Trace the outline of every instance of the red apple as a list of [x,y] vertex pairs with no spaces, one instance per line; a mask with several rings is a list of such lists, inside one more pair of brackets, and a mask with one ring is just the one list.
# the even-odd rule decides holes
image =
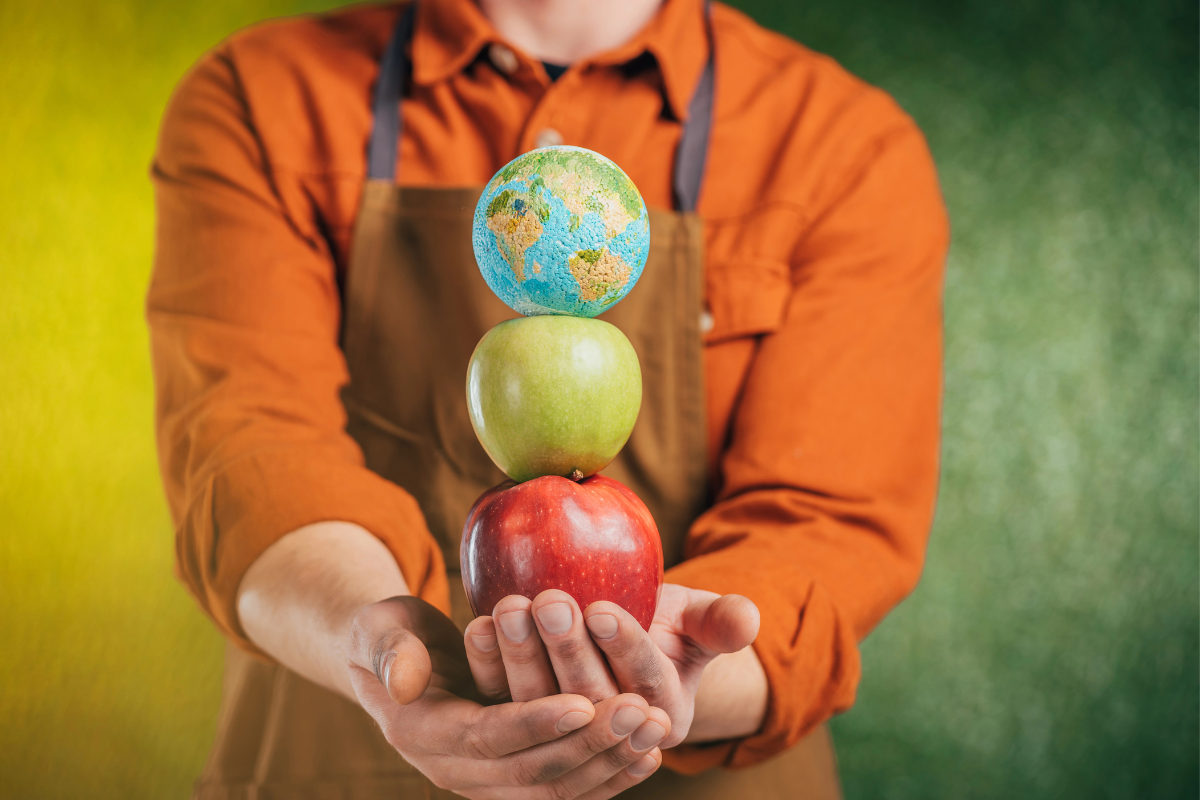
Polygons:
[[558,589],[569,593],[582,608],[602,599],[619,604],[648,630],[655,614],[663,579],[663,557],[660,537],[650,512],[634,493],[620,482],[598,474],[577,481],[550,475],[519,483],[505,482],[483,493],[469,512],[461,544],[461,570],[467,597],[476,616],[490,614],[498,600],[515,593],[531,599],[546,589]]

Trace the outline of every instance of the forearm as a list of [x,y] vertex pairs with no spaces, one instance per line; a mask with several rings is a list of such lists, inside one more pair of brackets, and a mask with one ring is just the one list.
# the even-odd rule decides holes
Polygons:
[[696,743],[739,738],[755,734],[761,727],[766,714],[769,692],[765,673],[752,646],[734,653],[718,655],[704,670],[696,696],[694,720],[685,742]]
[[351,698],[355,697],[347,671],[350,624],[360,607],[391,597],[409,594],[408,587],[392,555],[381,541],[358,525],[341,522],[323,522],[302,527],[275,542],[250,567],[240,585],[237,598],[238,619],[250,640],[261,650],[291,670],[316,683]]

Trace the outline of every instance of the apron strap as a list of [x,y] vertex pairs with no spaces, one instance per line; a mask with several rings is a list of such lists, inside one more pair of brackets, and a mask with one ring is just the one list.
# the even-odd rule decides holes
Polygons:
[[[397,172],[398,145],[402,131],[400,108],[405,83],[411,70],[406,49],[412,38],[417,1],[412,0],[402,13],[382,59],[373,99],[373,126],[367,152],[367,176],[369,180],[395,181]],[[705,22],[709,43],[709,56],[689,105],[688,115],[675,156],[673,183],[674,200],[677,211],[692,212],[696,208],[705,172],[714,101],[714,62],[710,2],[704,1]]]
[[689,105],[687,118],[675,156],[673,187],[676,211],[691,212],[696,210],[705,171],[714,102],[714,39],[711,26],[711,2],[704,0],[705,25],[709,46],[709,55]]
[[367,154],[367,175],[369,180],[383,180],[394,181],[397,172],[398,146],[402,129],[400,106],[405,83],[411,70],[406,51],[413,32],[416,4],[413,0],[402,13],[382,59],[373,99],[373,126]]

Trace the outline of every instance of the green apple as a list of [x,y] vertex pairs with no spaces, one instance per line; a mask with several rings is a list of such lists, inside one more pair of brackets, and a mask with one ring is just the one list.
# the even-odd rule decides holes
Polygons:
[[628,439],[640,409],[642,390],[640,366],[634,349],[622,332],[605,321],[571,316],[544,315],[504,321],[483,335],[472,356],[467,371],[467,401],[473,427],[488,456],[513,480],[520,482],[547,475],[580,478],[592,475],[610,463]]

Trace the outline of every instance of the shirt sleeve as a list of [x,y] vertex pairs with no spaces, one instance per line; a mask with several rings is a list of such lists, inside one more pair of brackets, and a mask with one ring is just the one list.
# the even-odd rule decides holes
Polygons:
[[275,540],[308,523],[336,520],[357,523],[379,537],[392,552],[412,593],[448,611],[448,587],[441,555],[412,496],[366,469],[360,449],[344,430],[346,416],[338,393],[349,377],[339,344],[340,304],[336,266],[317,220],[288,213],[278,194],[279,171],[273,171],[258,135],[231,56],[220,50],[203,60],[181,84],[166,113],[152,170],[157,206],[156,254],[147,307],[157,396],[156,421],[161,470],[175,524],[178,574],[223,632],[251,650],[235,611],[237,587],[248,568]]
[[949,231],[934,167],[920,131],[906,117],[903,124],[864,146],[854,168],[838,182],[804,234],[793,261],[791,294],[781,326],[759,342],[720,463],[723,482],[714,506],[695,522],[688,535],[684,562],[668,572],[667,581],[721,593],[739,593],[755,601],[763,616],[755,648],[769,681],[769,707],[762,731],[741,741],[679,748],[667,754],[668,766],[689,774],[717,764],[735,767],[755,764],[789,747],[829,717],[852,706],[860,674],[858,642],[915,586],[921,571],[937,488],[941,383],[941,289]]

